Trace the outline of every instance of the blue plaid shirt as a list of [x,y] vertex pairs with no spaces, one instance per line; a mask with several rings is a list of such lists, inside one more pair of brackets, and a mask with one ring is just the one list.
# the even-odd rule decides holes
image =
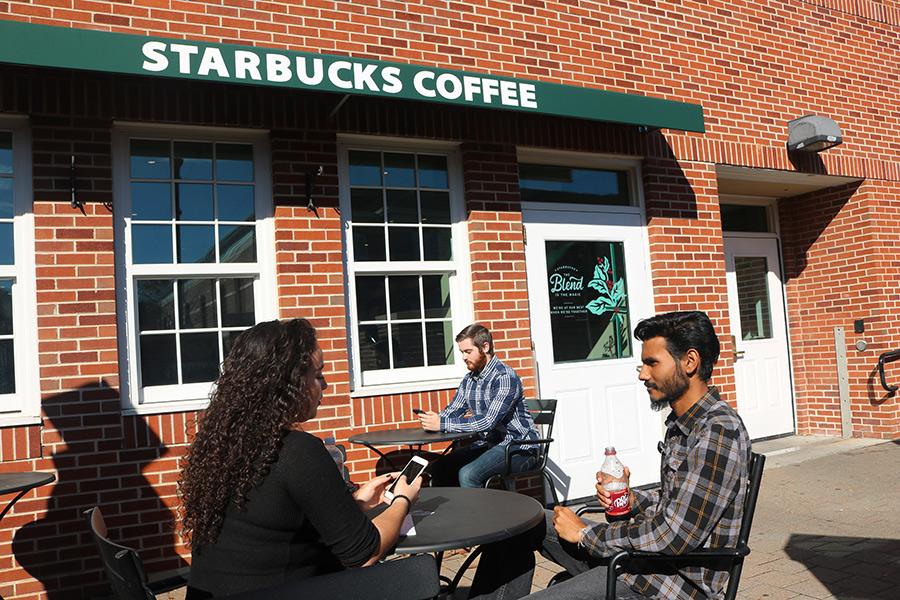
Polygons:
[[[522,384],[515,371],[493,356],[480,373],[469,372],[463,379],[453,400],[440,414],[440,431],[455,432],[478,432],[479,436],[472,446],[491,445],[507,445],[512,441],[536,440],[539,435],[530,413],[526,409]],[[522,445],[521,449],[534,450],[535,445]]]

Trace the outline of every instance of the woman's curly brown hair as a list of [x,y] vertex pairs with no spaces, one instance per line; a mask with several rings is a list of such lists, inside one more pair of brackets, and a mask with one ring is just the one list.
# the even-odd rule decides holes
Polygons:
[[216,542],[228,506],[244,510],[249,492],[262,481],[277,458],[282,440],[289,430],[308,415],[311,398],[305,379],[314,367],[313,356],[318,348],[314,328],[304,319],[260,323],[242,333],[235,341],[213,390],[198,432],[185,458],[186,462],[178,487],[182,502],[182,535],[194,549]]

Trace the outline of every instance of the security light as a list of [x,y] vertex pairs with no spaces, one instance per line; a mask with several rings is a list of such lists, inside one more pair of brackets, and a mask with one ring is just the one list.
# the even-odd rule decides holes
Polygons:
[[835,121],[827,117],[812,115],[807,115],[796,119],[789,121],[788,126],[789,139],[787,145],[788,151],[808,152],[812,153],[820,152],[842,143],[841,130]]

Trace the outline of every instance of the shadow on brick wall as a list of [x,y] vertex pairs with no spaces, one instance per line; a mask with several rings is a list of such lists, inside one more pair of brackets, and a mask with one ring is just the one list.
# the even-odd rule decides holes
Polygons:
[[157,460],[172,454],[141,416],[122,416],[118,390],[105,386],[78,389],[43,399],[45,417],[42,435],[42,446],[45,457],[49,451],[58,479],[47,501],[47,509],[38,519],[20,528],[15,534],[12,546],[15,559],[31,576],[40,581],[50,600],[105,597],[109,592],[96,549],[82,512],[98,505],[104,514],[112,540],[135,549],[150,571],[171,571],[188,565],[176,552],[177,541],[172,513],[148,477],[159,478],[162,474],[145,475],[145,470]]

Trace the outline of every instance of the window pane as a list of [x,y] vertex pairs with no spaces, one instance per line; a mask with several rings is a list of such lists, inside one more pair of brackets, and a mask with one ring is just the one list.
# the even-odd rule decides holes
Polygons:
[[357,188],[351,190],[351,207],[352,219],[354,222],[367,223],[384,223],[384,208],[383,193],[381,189],[363,189]]
[[223,359],[227,358],[235,341],[240,335],[244,331],[243,330],[239,331],[222,331]]
[[171,183],[131,182],[132,219],[137,220],[172,220]]
[[143,386],[166,385],[178,383],[177,379],[175,334],[166,334],[164,335],[140,335],[140,344],[141,382]]
[[387,210],[388,223],[418,223],[418,217],[417,200],[415,190],[386,190]]
[[770,308],[767,284],[767,276],[768,270],[766,257],[734,257],[741,326],[742,340],[767,339],[772,338]]
[[9,222],[4,223],[0,223],[0,264],[10,265],[14,264],[14,247],[13,224]]
[[11,174],[13,171],[12,144],[12,133],[7,131],[0,131],[0,174]]
[[722,227],[724,231],[745,232],[769,232],[768,211],[767,207],[763,206],[733,205],[729,204],[720,204]]
[[546,241],[546,248],[550,320],[555,363],[612,359],[632,356],[631,340],[623,243],[596,241]]
[[212,179],[212,155],[213,151],[211,143],[193,142],[174,142],[175,178],[179,179],[208,180]]
[[415,187],[415,162],[414,155],[408,154],[384,153],[384,187]]
[[422,191],[420,194],[422,218],[422,223],[443,224],[450,224],[450,205],[449,192]]
[[13,334],[12,292],[13,279],[2,279],[0,282],[0,335],[9,335]]
[[212,184],[184,184],[178,183],[176,187],[176,219],[186,221],[199,220],[210,221],[214,219]]
[[218,326],[215,280],[211,279],[183,279],[178,281],[179,315],[180,327],[185,329],[198,328],[213,328]]
[[424,366],[422,323],[403,323],[391,325],[393,340],[394,368],[402,368]]
[[423,275],[422,279],[424,299],[425,318],[447,318],[451,317],[450,302],[449,275]]
[[218,340],[219,334],[214,332],[206,333],[181,334],[181,356],[182,378],[183,383],[192,383],[214,381],[219,375],[219,353]]
[[419,229],[414,227],[389,227],[390,260],[395,261],[417,261],[420,259],[419,248]]
[[170,159],[169,141],[151,140],[141,140],[133,139],[131,143],[131,177],[142,179],[167,179],[171,178]]
[[256,262],[255,226],[243,226],[221,225],[219,227],[220,251],[220,262]]
[[243,185],[217,185],[216,187],[218,206],[218,219],[225,221],[251,221],[255,219],[254,189],[253,186]]
[[214,229],[213,225],[177,225],[178,243],[178,263],[204,263],[215,262],[215,252]]
[[14,217],[13,196],[13,180],[9,178],[0,178],[0,218],[4,218],[6,219]]
[[354,260],[361,261],[385,261],[384,227],[353,227]]
[[429,366],[453,364],[453,342],[454,338],[452,330],[452,322],[448,321],[442,322],[429,322],[425,323],[426,333],[426,344],[428,363]]
[[627,172],[580,168],[552,165],[520,164],[519,169],[521,201],[625,205],[630,205]]
[[426,188],[448,189],[448,179],[447,160],[445,156],[418,155],[418,165],[419,187]]
[[440,228],[423,227],[422,232],[423,236],[424,260],[452,260],[451,235],[451,229],[446,227]]
[[382,181],[381,177],[382,173],[380,156],[379,152],[349,151],[349,173],[351,186],[380,186]]
[[385,288],[385,278],[382,276],[357,276],[355,280],[356,284],[357,314],[359,321],[387,320],[387,314]]
[[254,279],[250,278],[237,278],[233,279],[220,279],[220,289],[222,308],[222,327],[253,326],[255,319],[255,306],[253,288]]
[[228,144],[218,143],[216,147],[216,179],[220,180],[241,181],[254,181],[253,146],[245,144]]
[[174,298],[174,280],[167,279],[165,280],[140,280],[136,282],[138,302],[138,321],[139,331],[175,329]]
[[382,325],[360,325],[359,330],[360,360],[362,371],[386,369],[390,368],[389,355],[389,346],[387,334],[387,324]]
[[133,250],[132,259],[134,263],[145,264],[172,263],[172,229],[170,225],[133,225],[131,231]]
[[421,312],[418,276],[393,276],[388,278],[389,282],[390,298],[391,309],[390,310],[390,316],[391,320],[403,319],[422,319]]
[[15,383],[14,345],[12,339],[0,340],[0,394],[11,394],[16,392]]

